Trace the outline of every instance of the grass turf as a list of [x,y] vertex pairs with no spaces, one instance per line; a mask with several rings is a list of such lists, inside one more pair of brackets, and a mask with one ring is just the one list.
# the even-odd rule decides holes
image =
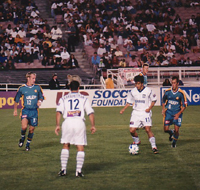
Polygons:
[[55,123],[55,109],[40,109],[39,126],[35,131],[30,153],[25,151],[25,147],[21,148],[18,147],[18,141],[20,137],[20,118],[12,116],[13,110],[0,110],[0,119],[1,123],[0,132],[0,150],[1,154],[0,159],[0,188],[5,190],[20,189],[38,190],[49,189],[64,189],[97,190],[104,189],[113,190],[134,189],[138,190],[149,189],[183,189],[200,189],[200,156],[199,152],[200,142],[200,118],[199,116],[200,106],[190,106],[185,111],[183,117],[183,123],[180,132],[179,140],[177,143],[177,148],[172,149],[168,139],[168,135],[163,132],[161,111],[161,107],[153,107],[153,126],[152,130],[155,135],[157,145],[159,150],[159,154],[153,155],[145,130],[139,129],[139,136],[142,142],[140,146],[140,151],[139,155],[129,155],[128,151],[128,147],[132,140],[129,131],[129,122],[131,111],[131,107],[127,109],[123,115],[119,115],[120,107],[104,108],[95,108],[95,115],[97,132],[91,136],[89,129],[89,119],[87,118],[87,127],[88,145],[85,149],[86,154],[85,161],[83,168],[84,178],[75,178],[76,156],[76,148],[71,145],[70,156],[67,171],[67,176],[58,178],[57,174],[60,169],[60,153],[62,146],[59,142],[60,136],[54,135]]

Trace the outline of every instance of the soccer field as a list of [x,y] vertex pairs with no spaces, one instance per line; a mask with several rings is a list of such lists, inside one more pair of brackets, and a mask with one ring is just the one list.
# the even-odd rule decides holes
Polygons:
[[62,146],[59,142],[61,137],[54,134],[55,124],[55,109],[40,109],[39,126],[36,130],[31,146],[31,151],[26,152],[25,147],[21,148],[18,147],[18,141],[20,137],[20,118],[12,116],[14,110],[0,110],[0,119],[1,123],[0,130],[0,150],[1,154],[0,159],[0,189],[5,190],[22,190],[26,189],[31,190],[57,190],[71,190],[75,189],[84,190],[144,190],[148,189],[159,190],[177,189],[186,190],[196,190],[200,189],[200,153],[199,149],[200,145],[200,106],[189,106],[184,113],[182,126],[180,130],[180,136],[177,144],[177,148],[172,149],[168,138],[168,134],[163,133],[163,128],[161,111],[161,107],[153,107],[153,125],[152,130],[156,138],[156,142],[159,150],[159,154],[153,154],[145,131],[141,129],[139,131],[139,136],[141,140],[139,155],[130,155],[128,151],[128,146],[132,143],[132,139],[129,133],[129,122],[131,111],[131,107],[127,109],[123,115],[119,114],[121,107],[103,108],[95,108],[95,115],[97,132],[91,136],[90,131],[89,120],[87,117],[87,129],[88,145],[85,149],[86,154],[85,161],[83,168],[84,178],[75,178],[76,156],[76,148],[71,145],[70,156],[67,171],[67,176],[61,177],[57,175],[60,169],[60,153]]

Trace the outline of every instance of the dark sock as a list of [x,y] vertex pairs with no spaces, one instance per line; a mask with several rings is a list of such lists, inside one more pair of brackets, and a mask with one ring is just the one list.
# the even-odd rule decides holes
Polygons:
[[26,130],[22,130],[21,128],[21,138],[24,142],[25,138]]
[[29,146],[32,140],[34,133],[29,133],[27,139],[26,147],[27,146]]
[[179,136],[173,135],[173,142],[175,145],[177,141]]
[[173,135],[173,131],[171,130],[166,130],[165,133],[168,133],[171,137]]

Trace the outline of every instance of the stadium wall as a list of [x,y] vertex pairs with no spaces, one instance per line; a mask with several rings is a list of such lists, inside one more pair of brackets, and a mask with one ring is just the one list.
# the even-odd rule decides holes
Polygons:
[[[89,90],[80,90],[80,93],[88,97],[93,107],[106,107],[119,106],[123,106],[126,104],[126,100],[128,93],[131,89],[112,89],[114,90],[106,89],[91,89]],[[41,106],[41,108],[56,108],[56,105],[61,97],[69,93],[69,90],[44,90],[44,94],[45,98]],[[180,87],[185,91],[188,102],[188,105],[200,105],[200,87]],[[0,91],[0,109],[13,109],[14,103],[14,99],[16,92],[11,91],[5,92]],[[162,95],[163,97],[164,91],[168,88],[158,87],[151,87],[151,88],[154,92],[156,94],[157,98],[156,106],[160,106],[162,101],[161,102]],[[18,108],[22,108],[22,101],[20,100]]]

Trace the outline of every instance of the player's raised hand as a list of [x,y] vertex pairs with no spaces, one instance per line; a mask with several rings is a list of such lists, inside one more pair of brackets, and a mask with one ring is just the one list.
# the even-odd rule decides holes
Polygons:
[[96,131],[96,129],[93,125],[90,130],[91,130],[91,134],[94,134]]
[[13,115],[16,116],[17,116],[17,110],[14,110]]
[[59,135],[60,127],[61,126],[56,126],[55,133],[57,135]]

